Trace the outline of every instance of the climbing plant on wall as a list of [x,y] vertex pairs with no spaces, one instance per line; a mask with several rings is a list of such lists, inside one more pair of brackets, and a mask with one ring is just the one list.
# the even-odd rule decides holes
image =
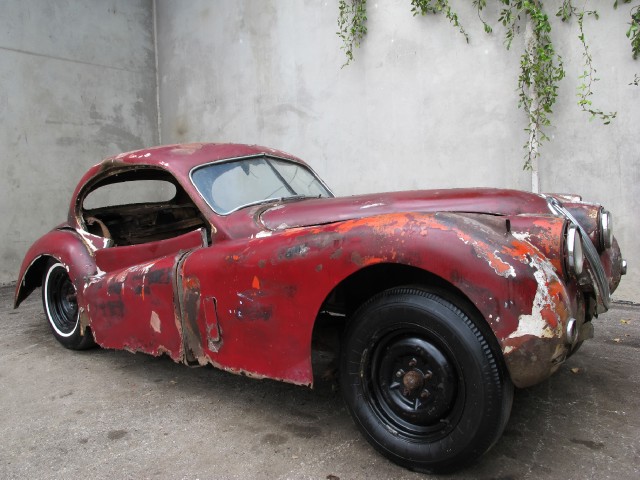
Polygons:
[[[488,3],[492,1],[497,2],[499,11],[498,22],[505,28],[505,45],[507,49],[511,48],[514,38],[524,29],[524,50],[520,58],[520,70],[518,78],[519,105],[528,115],[527,137],[525,152],[524,168],[537,171],[540,143],[550,140],[544,131],[551,125],[552,108],[557,100],[559,81],[566,76],[561,56],[557,53],[550,35],[552,28],[548,12],[541,0],[472,0],[486,33],[491,33],[494,27],[482,16]],[[577,86],[578,106],[592,118],[600,119],[606,126],[616,117],[617,112],[605,112],[593,104],[593,88],[598,79],[584,29],[584,23],[589,17],[596,20],[600,17],[596,10],[588,10],[584,5],[578,9],[573,0],[563,0],[555,16],[566,23],[575,18],[578,29],[578,38],[581,44],[584,67]],[[354,49],[359,47],[367,32],[367,0],[339,0],[338,35],[342,39],[346,60],[343,67],[354,61]],[[442,14],[457,29],[468,43],[470,38],[449,0],[410,0],[411,10],[414,16]],[[631,45],[631,53],[634,59],[640,55],[640,4],[631,7],[630,19],[626,33]],[[617,8],[622,4],[632,4],[634,0],[615,0],[612,8]],[[636,76],[630,84],[638,86],[640,77]]]

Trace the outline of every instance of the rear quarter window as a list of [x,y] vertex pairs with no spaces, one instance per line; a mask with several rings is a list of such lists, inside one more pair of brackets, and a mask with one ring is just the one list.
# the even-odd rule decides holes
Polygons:
[[134,204],[155,203],[169,202],[176,196],[176,188],[171,182],[160,180],[133,180],[120,183],[109,184],[98,188],[87,195],[83,202],[83,208],[89,210],[103,207]]

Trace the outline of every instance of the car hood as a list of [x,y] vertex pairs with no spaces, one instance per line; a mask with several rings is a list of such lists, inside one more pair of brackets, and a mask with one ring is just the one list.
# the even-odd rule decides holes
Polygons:
[[393,192],[361,195],[344,197],[308,199],[280,204],[268,208],[260,213],[260,222],[269,230],[281,230],[289,228],[311,226],[398,212],[436,212],[440,211],[455,212],[482,213],[501,215],[514,215],[526,213],[538,214],[551,213],[544,196],[515,190],[475,188],[473,189],[451,189]]

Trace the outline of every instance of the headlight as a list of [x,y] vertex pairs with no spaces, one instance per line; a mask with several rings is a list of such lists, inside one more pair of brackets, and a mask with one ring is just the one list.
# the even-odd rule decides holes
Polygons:
[[578,277],[583,272],[584,260],[583,247],[581,237],[577,227],[573,224],[568,227],[566,241],[566,250],[569,269]]
[[610,212],[606,210],[602,210],[600,216],[600,226],[601,244],[606,248],[610,248],[612,244],[613,238],[613,231],[612,216]]

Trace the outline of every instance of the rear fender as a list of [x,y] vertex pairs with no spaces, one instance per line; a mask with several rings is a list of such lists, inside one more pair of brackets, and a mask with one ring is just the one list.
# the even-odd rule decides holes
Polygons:
[[95,273],[96,269],[94,257],[84,241],[74,230],[68,229],[51,230],[32,245],[25,256],[21,266],[14,298],[14,308],[18,307],[22,301],[30,295],[34,289],[41,286],[43,276],[47,261],[51,258],[56,259],[65,266],[77,291],[79,304],[83,305],[82,293],[84,289],[84,280],[87,276]]

